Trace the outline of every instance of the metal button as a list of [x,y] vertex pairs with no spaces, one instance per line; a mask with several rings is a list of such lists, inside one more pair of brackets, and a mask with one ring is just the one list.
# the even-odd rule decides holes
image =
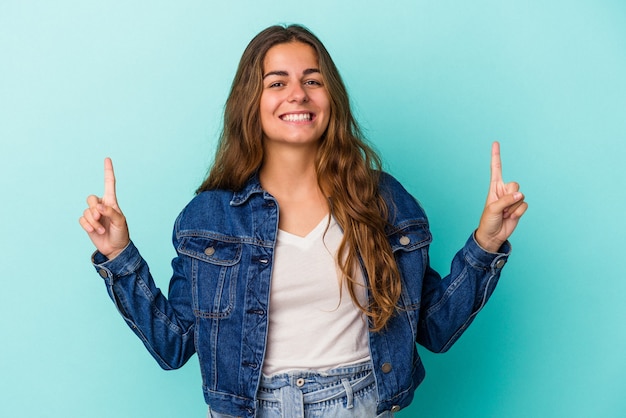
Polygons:
[[502,258],[498,260],[495,265],[497,267],[495,268],[502,269],[506,262],[506,260]]
[[207,247],[204,251],[204,253],[208,256],[212,256],[215,252],[215,251],[214,247]]
[[389,373],[392,369],[392,365],[389,363],[385,363],[381,366],[381,370],[384,372],[382,373]]
[[296,382],[296,384],[298,387],[302,387],[304,385],[305,381],[303,378],[298,378]]
[[391,412],[396,412],[400,411],[401,407],[398,405],[394,405],[393,407],[392,405]]
[[402,236],[399,241],[401,245],[405,246],[409,244],[410,242],[410,238],[406,236]]
[[100,269],[99,271],[99,275],[103,278],[107,278],[108,276],[108,274],[106,270],[104,269]]

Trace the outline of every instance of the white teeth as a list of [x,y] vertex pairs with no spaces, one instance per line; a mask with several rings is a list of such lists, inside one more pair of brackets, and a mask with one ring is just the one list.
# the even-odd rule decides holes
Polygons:
[[305,113],[303,114],[288,114],[283,116],[282,119],[286,121],[293,122],[311,121],[311,114],[309,113]]

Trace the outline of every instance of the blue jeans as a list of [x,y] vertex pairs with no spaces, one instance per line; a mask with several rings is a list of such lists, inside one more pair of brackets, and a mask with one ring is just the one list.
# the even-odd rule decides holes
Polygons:
[[[370,361],[338,368],[323,372],[301,371],[295,371],[277,375],[272,377],[262,376],[261,382],[257,395],[257,405],[256,418],[380,418],[393,417],[392,412],[385,412],[380,415],[376,415],[377,397],[376,384]],[[234,418],[234,417],[217,413],[209,409],[209,418]]]

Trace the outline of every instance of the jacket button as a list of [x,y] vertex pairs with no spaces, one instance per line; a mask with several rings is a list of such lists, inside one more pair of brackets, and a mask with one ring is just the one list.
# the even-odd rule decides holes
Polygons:
[[406,236],[402,236],[399,241],[401,245],[405,246],[409,244],[410,242],[410,238]]
[[204,250],[205,255],[210,256],[212,256],[215,252],[215,251],[214,247],[209,247]]
[[496,268],[500,269],[503,268],[506,262],[506,260],[501,258],[501,259],[498,260],[495,265],[496,267]]
[[390,372],[392,369],[392,365],[389,363],[383,363],[383,365],[381,367],[382,372],[386,374]]
[[107,278],[108,276],[108,274],[106,270],[104,269],[100,269],[99,271],[99,275],[103,278]]
[[392,405],[391,412],[396,412],[400,411],[401,407],[398,405],[394,405],[393,407]]

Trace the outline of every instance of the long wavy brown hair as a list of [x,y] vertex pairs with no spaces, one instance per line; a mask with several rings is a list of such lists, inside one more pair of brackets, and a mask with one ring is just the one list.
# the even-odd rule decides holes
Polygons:
[[[214,163],[207,177],[196,193],[214,189],[241,190],[250,178],[259,170],[264,158],[263,132],[260,120],[260,100],[262,92],[264,58],[271,47],[281,43],[301,42],[312,46],[317,54],[319,68],[330,98],[330,122],[321,140],[316,159],[317,179],[321,189],[329,196],[332,212],[344,235],[337,254],[337,260],[352,300],[370,318],[370,328],[374,331],[381,331],[395,312],[401,292],[400,274],[385,232],[389,208],[379,193],[378,185],[381,163],[379,157],[366,142],[352,113],[346,88],[332,59],[321,41],[305,27],[298,25],[268,27],[253,38],[243,53],[225,106],[223,127]],[[357,287],[361,285],[354,274],[361,261],[367,278],[369,297],[368,306],[362,306],[357,297]]]

